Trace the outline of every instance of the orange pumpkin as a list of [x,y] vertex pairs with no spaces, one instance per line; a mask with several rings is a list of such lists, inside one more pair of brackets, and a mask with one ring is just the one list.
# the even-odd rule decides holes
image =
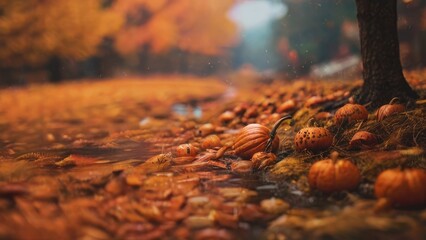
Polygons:
[[317,189],[323,192],[328,193],[347,190],[352,190],[356,188],[361,180],[361,176],[359,171],[357,167],[347,159],[336,160],[337,156],[329,159],[319,161],[312,165],[309,171],[308,177],[308,181],[311,189]]
[[396,103],[398,100],[398,98],[395,98],[391,100],[390,103],[382,106],[377,110],[376,114],[378,121],[381,121],[387,117],[401,112],[404,112],[406,109],[405,105]]
[[302,129],[295,135],[294,142],[296,151],[300,151],[305,150],[312,151],[314,152],[324,150],[328,148],[332,145],[333,140],[333,136],[326,128],[318,127],[307,127]]
[[197,148],[195,147],[191,144],[180,144],[176,149],[176,155],[177,157],[181,157],[196,156],[197,154]]
[[210,123],[207,123],[202,125],[197,129],[196,134],[197,136],[201,136],[203,137],[211,134],[215,132],[215,127],[214,125]]
[[224,124],[228,123],[235,119],[236,116],[234,112],[230,111],[226,111],[222,113],[219,117],[219,121]]
[[355,134],[349,142],[350,148],[355,149],[369,149],[373,147],[378,144],[378,140],[376,135],[366,131],[360,131],[356,133]]
[[[270,136],[270,132],[269,128],[259,124],[250,124],[245,127],[241,129],[241,130],[237,136],[232,147],[234,150],[236,155],[246,159],[250,159],[255,153],[259,152],[264,151],[268,140]],[[276,135],[272,142],[272,151],[274,151],[278,148],[279,144],[279,139]]]
[[337,110],[334,117],[336,123],[339,124],[343,122],[345,120],[349,122],[354,122],[360,120],[366,120],[368,117],[368,112],[364,106],[359,104],[354,104],[350,103],[346,104]]
[[201,148],[206,149],[211,149],[216,147],[220,147],[222,146],[220,138],[216,135],[209,135],[203,140],[201,144]]
[[377,177],[375,185],[375,194],[377,198],[384,198],[388,200],[393,205],[403,207],[409,207],[426,206],[426,171],[422,169],[407,169],[403,170],[397,169],[388,169],[383,172]]

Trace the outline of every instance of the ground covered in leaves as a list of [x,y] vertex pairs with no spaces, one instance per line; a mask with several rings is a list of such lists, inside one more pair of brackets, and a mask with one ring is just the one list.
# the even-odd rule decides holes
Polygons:
[[[366,236],[377,239],[426,239],[426,210],[419,208],[406,208],[384,207],[374,196],[374,183],[379,173],[386,169],[401,166],[425,169],[426,125],[426,105],[425,101],[426,71],[407,72],[408,79],[422,97],[415,107],[379,122],[372,111],[367,120],[337,126],[332,118],[340,102],[345,101],[360,81],[308,81],[304,79],[292,82],[276,81],[269,85],[258,84],[239,88],[218,80],[174,77],[150,79],[120,79],[98,82],[80,82],[0,90],[0,217],[0,239],[294,239],[360,239]],[[362,178],[358,187],[352,191],[327,194],[309,188],[307,176],[310,167],[314,162],[329,156],[331,151],[337,151],[341,157],[349,158],[360,170]],[[285,121],[278,131],[280,145],[276,153],[277,159],[261,167],[246,159],[239,157],[231,146],[241,128],[251,123],[259,123],[270,128],[281,116],[292,114],[293,122]],[[312,117],[316,125],[326,127],[334,136],[332,148],[316,153],[295,151],[293,139],[298,130],[306,126]],[[378,135],[379,144],[368,150],[351,149],[348,145],[354,132],[365,130]]]

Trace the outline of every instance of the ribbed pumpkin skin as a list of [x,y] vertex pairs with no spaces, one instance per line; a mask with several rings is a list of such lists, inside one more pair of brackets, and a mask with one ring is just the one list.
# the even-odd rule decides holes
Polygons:
[[334,192],[338,191],[351,190],[357,187],[360,181],[361,177],[360,173],[357,167],[348,160],[338,160],[335,164],[332,159],[320,160],[311,166],[308,176],[308,180],[309,184],[312,189],[318,189],[323,192],[328,193]]
[[363,105],[355,104],[348,103],[336,111],[335,116],[335,122],[339,124],[340,123],[342,123],[345,119],[349,122],[352,122],[360,120],[366,120],[368,117],[368,112],[364,106]]
[[332,145],[333,140],[333,136],[327,129],[320,127],[306,127],[308,128],[303,128],[295,135],[294,142],[296,151],[300,151],[305,150],[312,151],[314,152],[324,150],[328,148]]
[[[265,151],[266,144],[269,138],[270,130],[266,127],[262,125],[258,124],[250,124],[245,127],[241,129],[240,133],[237,136],[232,147],[237,155],[245,159],[251,159],[254,153]],[[277,150],[279,145],[279,138],[276,136],[273,141],[272,146],[272,151]]]
[[393,205],[403,207],[411,207],[426,206],[426,171],[421,169],[408,169],[404,170],[396,169],[388,169],[383,172],[377,177],[375,185],[375,194],[377,198],[385,198],[389,200]]
[[378,121],[381,121],[387,117],[391,115],[403,112],[406,110],[405,106],[401,104],[387,104],[382,106],[378,109],[376,114]]

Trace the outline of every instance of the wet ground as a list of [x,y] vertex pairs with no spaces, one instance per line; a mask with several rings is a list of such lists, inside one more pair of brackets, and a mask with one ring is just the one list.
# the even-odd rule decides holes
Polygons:
[[[53,86],[33,86],[26,88],[1,90],[0,149],[0,238],[7,239],[304,239],[363,239],[367,235],[377,239],[425,239],[426,212],[422,209],[389,209],[377,211],[377,203],[372,192],[372,182],[366,174],[356,191],[325,194],[309,190],[305,173],[313,161],[327,156],[329,151],[315,155],[304,153],[295,154],[292,144],[294,135],[308,117],[318,112],[323,104],[307,106],[308,99],[315,95],[324,95],[339,92],[332,101],[337,101],[360,82],[306,82],[262,84],[239,89],[214,79],[174,79],[141,80],[137,79],[113,80],[105,82],[76,82]],[[260,123],[270,128],[278,118],[291,112],[297,125],[284,124],[278,132],[281,142],[276,161],[264,169],[256,169],[249,160],[240,157],[230,148],[239,130],[249,123]],[[360,152],[347,153],[341,146],[345,141],[344,137],[340,144],[332,148],[343,153],[357,155],[361,166],[364,155]],[[217,135],[221,143],[205,147],[204,142],[209,135]],[[417,146],[405,146],[404,149],[424,148],[424,133],[418,133]],[[277,167],[279,163],[290,162],[290,157],[303,160],[296,166]],[[297,102],[295,107],[283,110],[280,105],[291,98]],[[420,166],[424,166],[424,152],[412,154]],[[183,153],[179,151],[179,145],[191,143],[196,154],[188,154],[193,150],[185,148]],[[415,77],[417,89],[424,89],[424,78]],[[398,150],[391,147],[386,153]],[[417,109],[425,109],[421,103]],[[238,108],[246,108],[242,114]]]

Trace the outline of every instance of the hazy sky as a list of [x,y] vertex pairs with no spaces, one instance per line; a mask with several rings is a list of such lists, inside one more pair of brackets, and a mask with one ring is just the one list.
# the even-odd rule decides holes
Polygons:
[[271,21],[275,19],[279,18],[285,15],[287,11],[287,7],[279,1],[257,0],[248,1],[237,4],[230,12],[230,18],[234,20],[238,25],[238,26],[244,30],[248,30],[260,27],[267,24]]

